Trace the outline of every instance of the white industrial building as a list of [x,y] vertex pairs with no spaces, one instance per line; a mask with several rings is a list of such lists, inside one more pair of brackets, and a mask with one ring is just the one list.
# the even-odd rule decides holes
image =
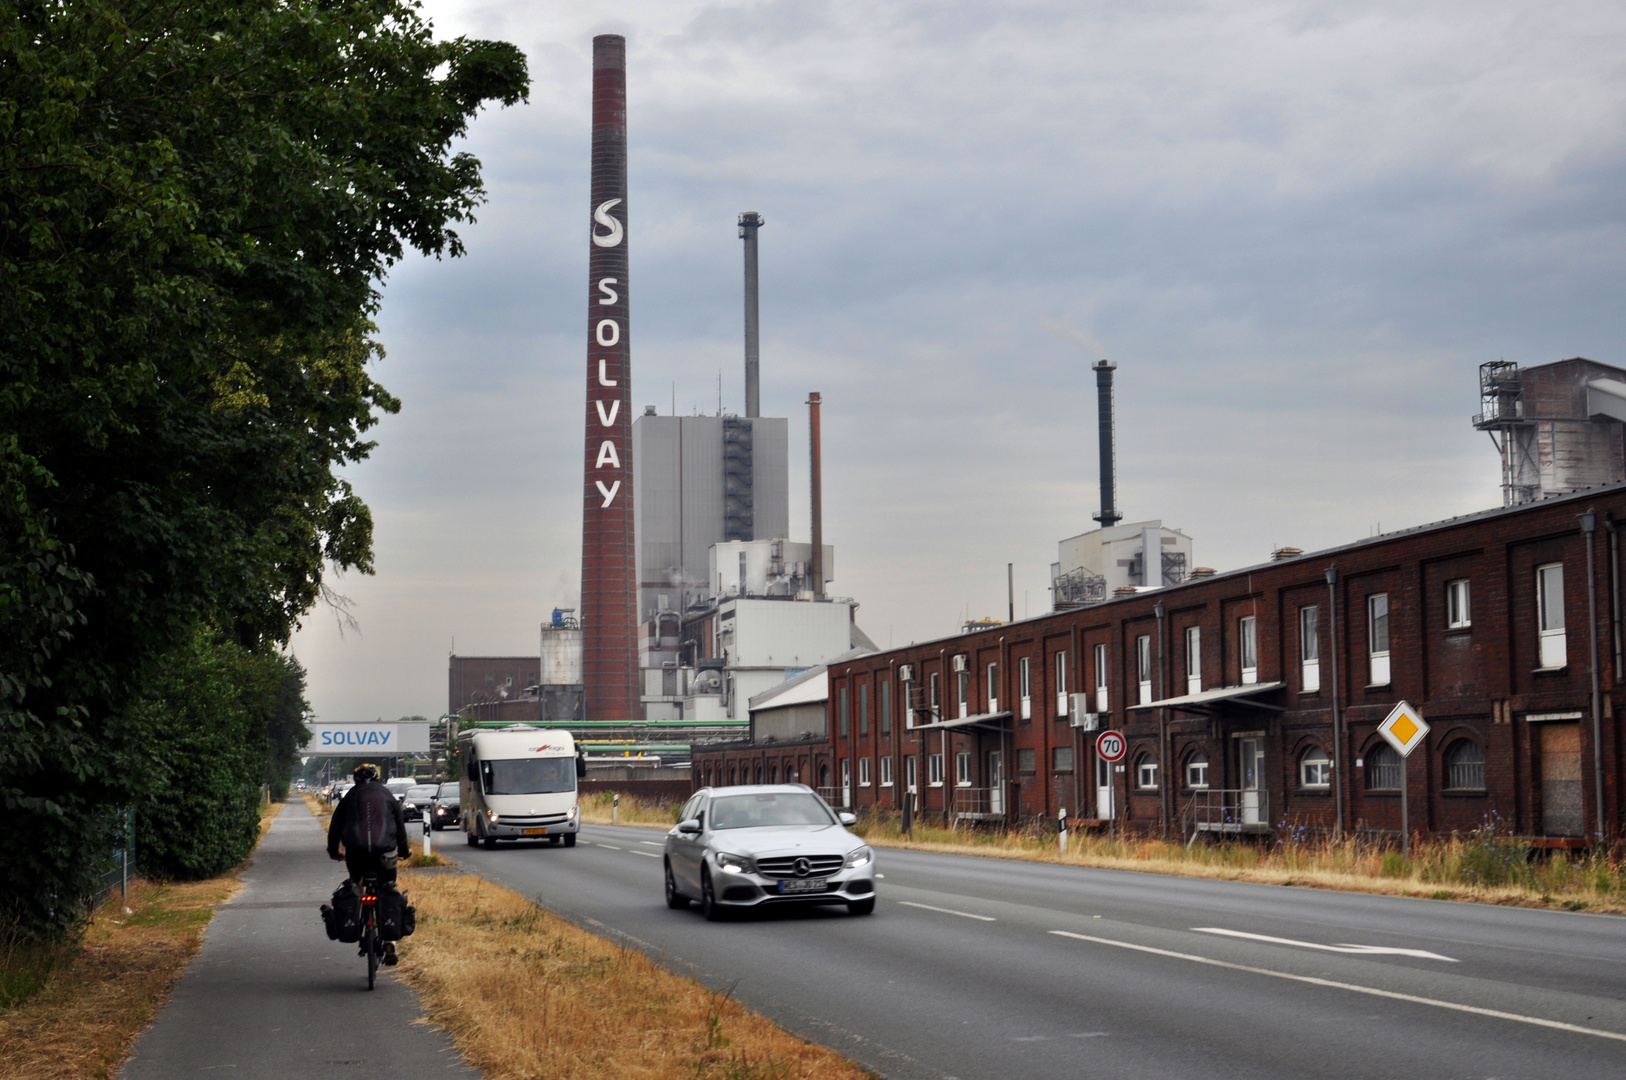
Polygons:
[[1184,582],[1193,570],[1193,539],[1177,529],[1164,526],[1159,519],[1100,528],[1058,542],[1058,561],[1051,566],[1053,605],[1058,610],[1106,601],[1125,588],[1154,588]]

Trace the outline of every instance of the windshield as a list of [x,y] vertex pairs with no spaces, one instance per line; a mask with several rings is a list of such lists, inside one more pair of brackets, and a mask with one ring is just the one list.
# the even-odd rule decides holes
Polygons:
[[836,821],[817,797],[807,793],[788,792],[722,796],[713,799],[711,807],[711,825],[714,830],[769,826],[828,826]]
[[484,791],[491,795],[556,793],[574,791],[576,784],[575,759],[571,757],[530,758],[482,761],[481,766]]

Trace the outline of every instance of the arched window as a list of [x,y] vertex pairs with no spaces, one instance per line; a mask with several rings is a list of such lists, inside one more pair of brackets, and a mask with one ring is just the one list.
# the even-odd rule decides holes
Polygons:
[[1369,790],[1401,790],[1402,763],[1398,753],[1386,743],[1380,742],[1367,752],[1365,759],[1366,785]]
[[1155,789],[1157,785],[1157,761],[1149,754],[1143,753],[1137,757],[1135,768],[1136,786],[1141,789]]
[[1209,763],[1205,754],[1198,752],[1192,754],[1187,760],[1185,768],[1185,777],[1187,788],[1204,789],[1209,786]]
[[1306,788],[1325,788],[1330,786],[1330,772],[1331,762],[1325,750],[1319,747],[1311,747],[1300,756],[1300,784]]
[[830,787],[830,769],[828,763],[824,763],[819,766],[819,785],[822,789]]
[[1462,739],[1453,743],[1446,751],[1444,757],[1446,777],[1446,789],[1451,790],[1485,790],[1485,761],[1482,749],[1470,739]]
[[779,783],[779,767],[777,763],[770,766],[770,775],[769,782],[775,784]]

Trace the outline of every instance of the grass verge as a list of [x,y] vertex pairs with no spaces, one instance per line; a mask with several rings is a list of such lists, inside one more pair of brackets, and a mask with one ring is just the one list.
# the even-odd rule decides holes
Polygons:
[[649,801],[631,796],[622,796],[618,812],[613,810],[611,792],[597,792],[580,800],[583,823],[611,825],[613,813],[617,824],[669,827],[677,823],[677,814],[683,804],[683,800],[668,803]]
[[829,1050],[793,1036],[719,992],[667,972],[641,954],[612,944],[540,909],[520,895],[472,875],[418,874],[407,871],[400,876],[417,910],[417,933],[402,943],[399,975],[420,992],[429,1019],[449,1030],[462,1054],[490,1080],[528,1080],[534,1076],[578,1080],[637,1080],[686,1076],[695,1080],[852,1080],[873,1075]]
[[[0,1012],[0,1080],[102,1080],[115,1072],[136,1035],[152,1021],[199,944],[213,913],[210,906],[227,901],[240,887],[235,872],[212,879],[184,884],[156,883],[140,878],[131,883],[126,915],[121,897],[115,893],[100,906],[76,949],[58,951],[47,959],[49,967],[26,1000]],[[262,816],[262,836],[283,805],[272,804]],[[21,958],[10,952],[0,957],[8,971]]]
[[1070,833],[1068,855],[1061,856],[1055,832],[1004,830],[966,831],[918,824],[906,837],[896,821],[865,816],[853,830],[873,846],[964,854],[1215,879],[1391,895],[1626,914],[1626,869],[1603,852],[1583,855],[1557,852],[1542,858],[1493,821],[1466,835],[1422,840],[1414,844],[1409,858],[1383,843],[1357,837],[1336,841],[1282,829],[1279,837],[1256,844],[1239,842],[1185,844],[1144,838],[1110,840],[1101,834]]

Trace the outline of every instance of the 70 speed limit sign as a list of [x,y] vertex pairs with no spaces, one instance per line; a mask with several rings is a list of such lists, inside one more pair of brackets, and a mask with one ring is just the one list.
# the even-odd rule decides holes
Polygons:
[[1108,762],[1118,762],[1126,755],[1127,745],[1123,735],[1115,731],[1104,731],[1098,737],[1096,744],[1096,750],[1099,757]]

